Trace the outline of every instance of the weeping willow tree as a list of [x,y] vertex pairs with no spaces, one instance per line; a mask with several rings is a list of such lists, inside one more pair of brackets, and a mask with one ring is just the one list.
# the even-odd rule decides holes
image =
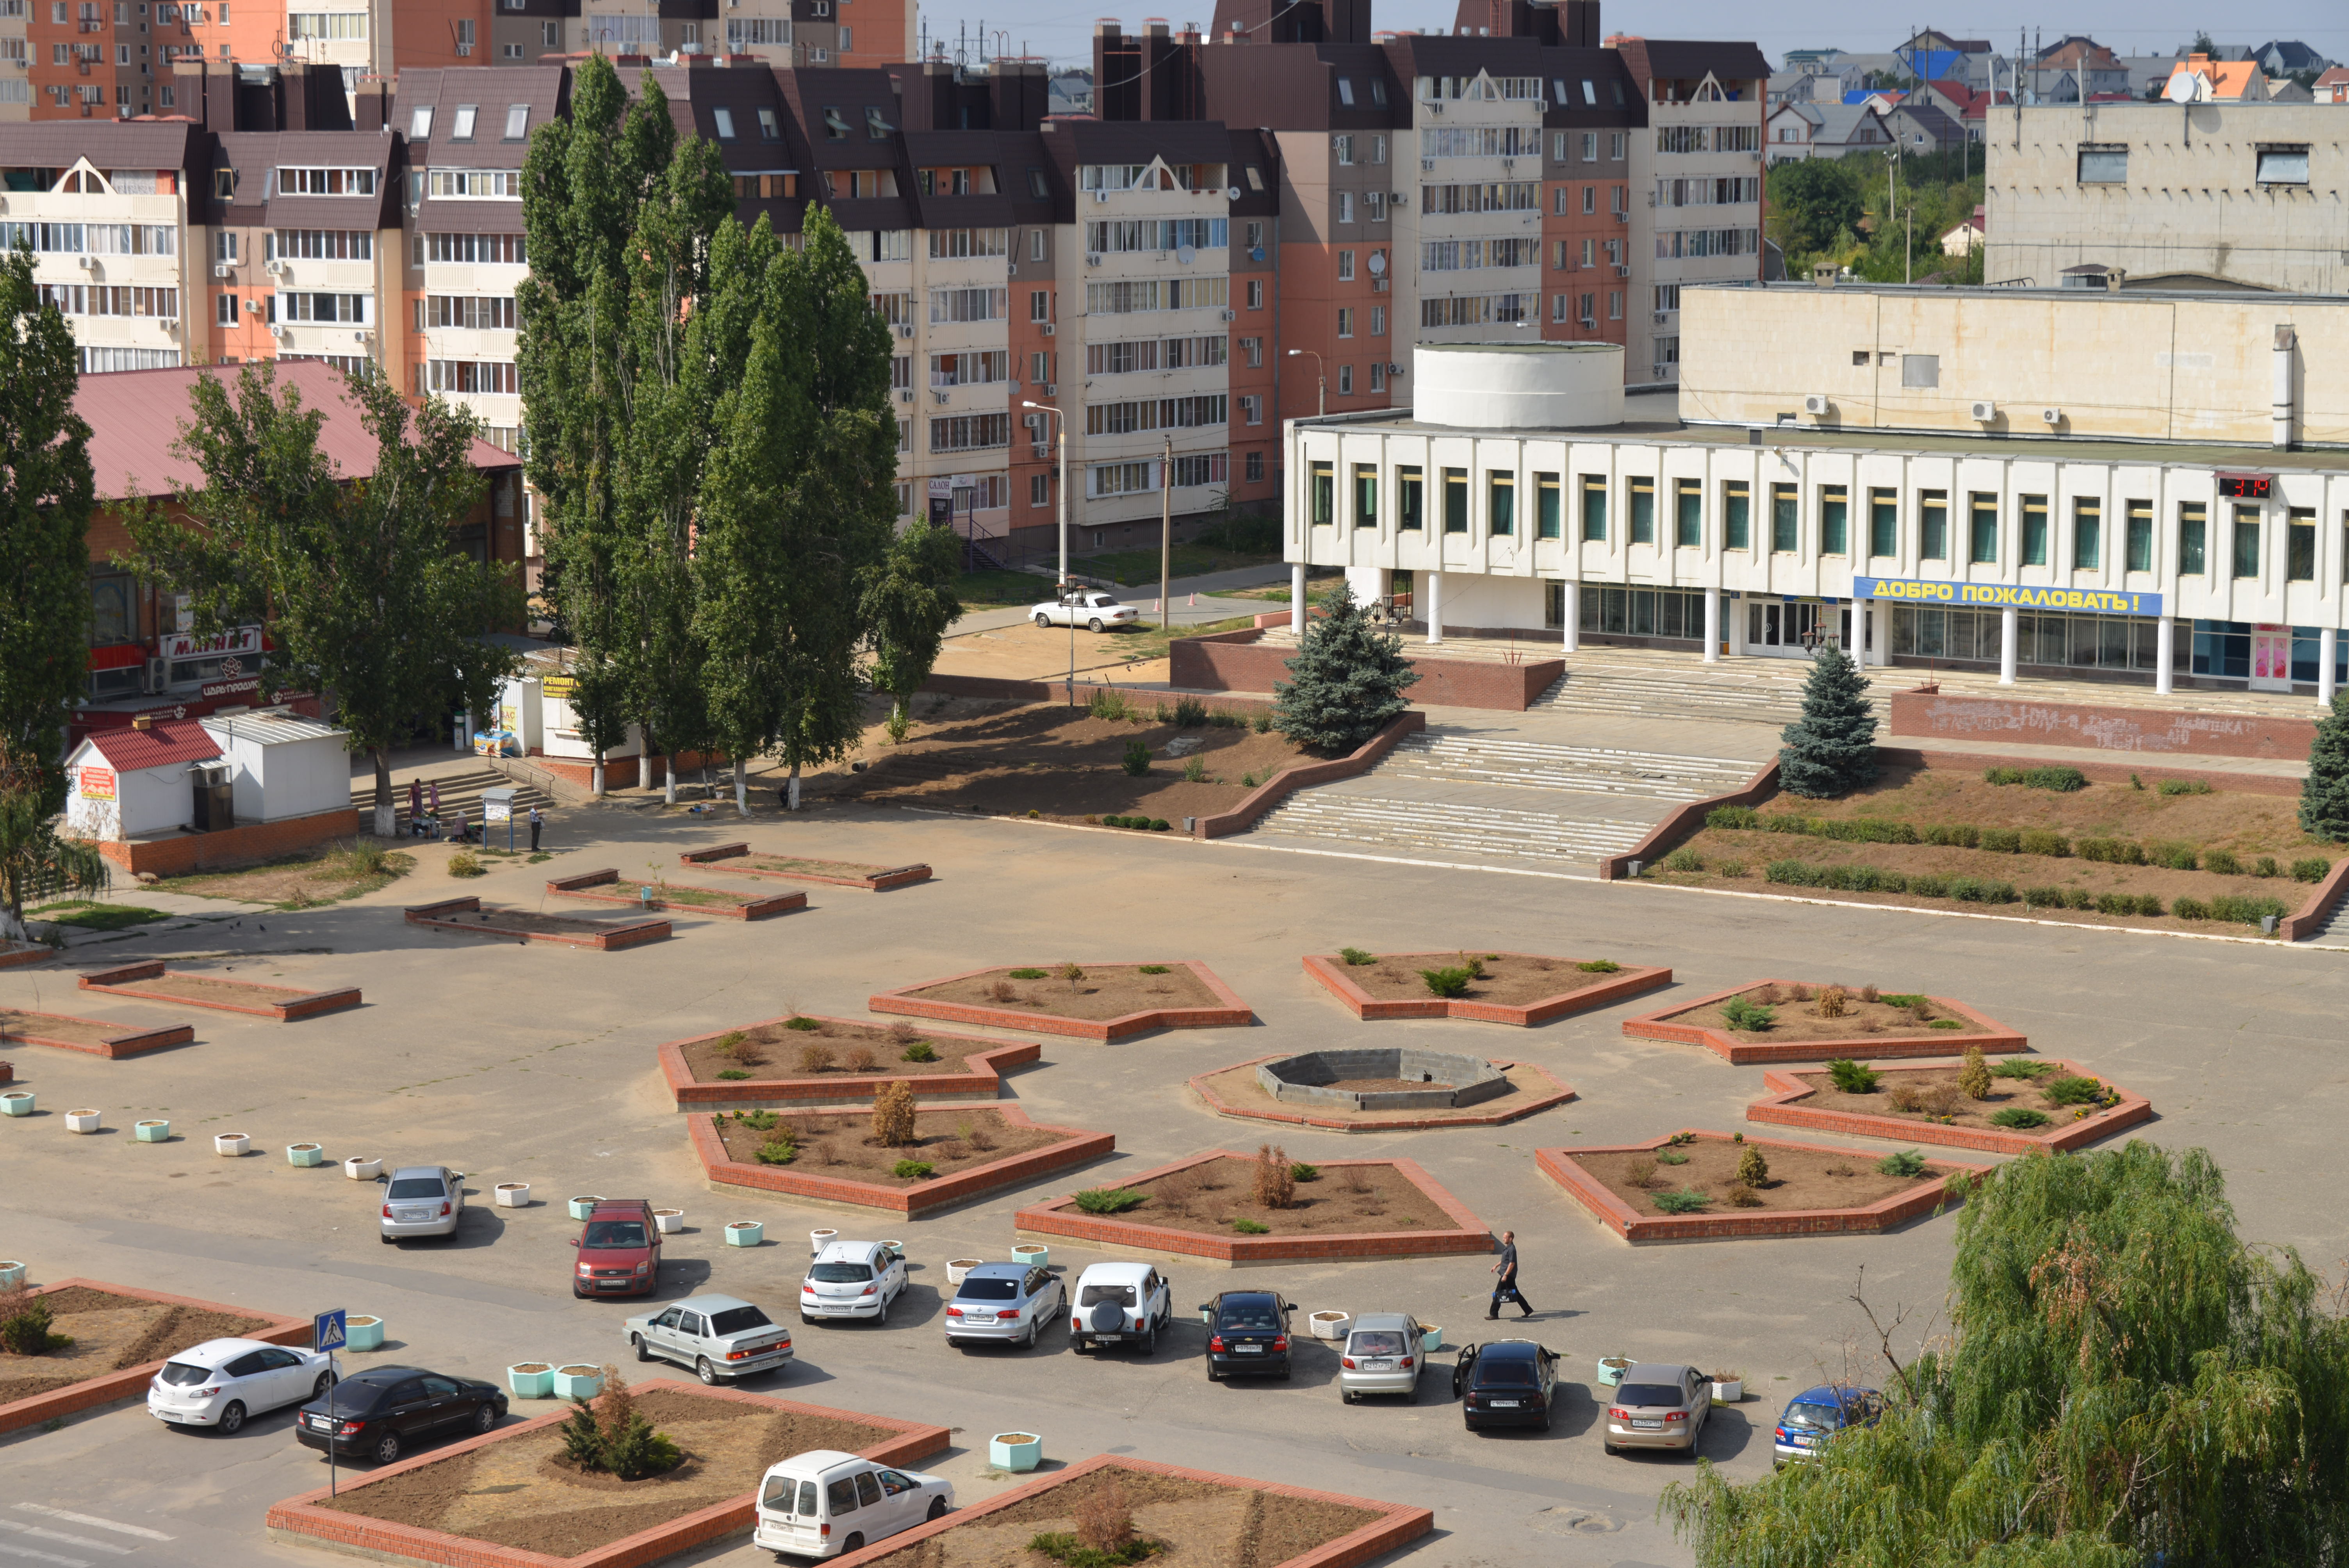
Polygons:
[[1661,1506],[1707,1568],[2099,1568],[2340,1564],[2349,1545],[2349,1333],[2339,1297],[2291,1251],[2266,1253],[2240,1240],[2219,1170],[2204,1150],[2171,1153],[2135,1141],[2116,1152],[2023,1158],[1998,1170],[1960,1213],[1948,1338],[1885,1377],[1890,1411],[1877,1429],[1840,1435],[1817,1460],[1745,1486],[1728,1485],[1709,1466],[1667,1491]]

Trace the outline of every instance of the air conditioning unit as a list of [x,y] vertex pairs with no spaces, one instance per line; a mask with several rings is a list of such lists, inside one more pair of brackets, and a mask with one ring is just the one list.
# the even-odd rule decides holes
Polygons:
[[1221,319],[1226,322],[1232,322],[1237,320],[1237,311],[1230,309],[1224,309],[1221,314]]
[[89,254],[85,253],[78,256],[78,264],[81,270],[93,270],[96,264],[96,258]]
[[1631,273],[1631,269],[1628,263],[1616,263],[1616,275],[1619,278],[1628,278]]
[[1807,415],[1821,417],[1826,416],[1831,410],[1831,398],[1824,395],[1806,395],[1803,400],[1803,411]]
[[1975,421],[1984,423],[1994,422],[1998,417],[1997,406],[1992,401],[1974,401],[1970,406],[1970,417]]
[[285,271],[285,264],[281,259],[272,258],[265,263],[265,271],[272,274],[282,274]]
[[1088,266],[1098,266],[1102,263],[1102,258],[1101,253],[1086,253],[1085,262]]
[[1047,336],[1056,335],[1056,324],[1050,322],[1046,322],[1041,325],[1041,335]]
[[1050,458],[1052,451],[1051,443],[1045,441],[1039,441],[1033,444],[1032,451],[1035,458],[1041,459]]
[[1597,324],[1595,318],[1587,316],[1579,319],[1578,325],[1585,330],[1594,329]]
[[1667,312],[1659,311],[1652,314],[1652,321],[1655,325],[1669,325],[1669,316]]
[[1390,205],[1397,207],[1402,207],[1408,204],[1407,192],[1396,191],[1390,194]]
[[1384,277],[1379,277],[1372,280],[1373,292],[1390,292],[1391,280]]
[[1403,376],[1406,367],[1402,364],[1390,363],[1386,367],[1388,374],[1391,377]]
[[281,323],[271,323],[268,329],[270,334],[273,337],[283,338],[285,335],[287,330],[285,325]]
[[1007,275],[1017,276],[1018,265],[1016,262],[1007,263]]
[[933,388],[933,397],[936,403],[942,406],[948,402],[950,395],[950,389],[945,388]]
[[2041,409],[2040,417],[2044,423],[2053,427],[2060,425],[2064,418],[2062,408],[2050,407]]
[[1049,383],[1044,386],[1044,394],[1048,398],[1057,397],[1057,385]]
[[1533,104],[1534,111],[1538,115],[1547,113],[1548,109],[1548,105],[1546,99],[1536,99]]
[[910,387],[899,388],[900,402],[910,403],[915,401],[916,393],[914,388]]
[[1042,427],[1044,416],[1040,413],[1031,412],[1023,416],[1023,428],[1030,429],[1037,429]]
[[160,694],[169,688],[169,662],[162,657],[149,657],[144,662],[142,689],[149,694]]
[[214,278],[227,278],[233,275],[234,263],[215,263],[213,270]]
[[1423,172],[1431,172],[1435,169],[1436,161],[1433,157],[1423,157],[1421,160],[1421,166]]
[[1098,203],[1105,203],[1110,200],[1111,192],[1105,190],[1098,190],[1093,192],[1093,199]]
[[910,324],[900,324],[897,327],[898,335],[905,338],[912,338],[915,335],[915,327]]
[[1429,100],[1423,105],[1430,115],[1440,117],[1444,111],[1442,101]]

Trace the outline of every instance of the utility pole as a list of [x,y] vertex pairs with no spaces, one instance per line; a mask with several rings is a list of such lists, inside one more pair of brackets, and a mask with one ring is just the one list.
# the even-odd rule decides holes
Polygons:
[[1171,511],[1174,454],[1170,434],[1164,438],[1164,469],[1162,474],[1162,589],[1161,593],[1162,623],[1171,640],[1173,626],[1173,608],[1171,601]]
[[1069,655],[1067,683],[1068,705],[1073,708],[1076,608],[1070,601],[1067,428],[1063,410],[1050,405],[1024,399],[1021,407],[1052,415],[1058,422],[1058,460],[1060,494],[1058,514],[1059,548],[1056,600],[1060,607],[1069,614]]

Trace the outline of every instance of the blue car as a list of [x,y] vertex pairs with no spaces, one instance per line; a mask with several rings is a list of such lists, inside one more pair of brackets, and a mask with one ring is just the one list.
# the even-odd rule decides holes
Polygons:
[[1795,1394],[1778,1420],[1774,1438],[1774,1468],[1810,1460],[1837,1433],[1848,1428],[1872,1426],[1881,1419],[1885,1408],[1881,1394],[1874,1389],[1824,1384]]

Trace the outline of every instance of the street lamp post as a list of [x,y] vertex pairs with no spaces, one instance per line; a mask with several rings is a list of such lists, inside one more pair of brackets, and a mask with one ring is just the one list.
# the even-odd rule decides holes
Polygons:
[[1075,646],[1075,614],[1068,603],[1070,574],[1069,562],[1067,434],[1065,414],[1056,407],[1024,399],[1021,407],[1051,415],[1057,421],[1059,501],[1058,515],[1059,542],[1056,599],[1063,609],[1069,611],[1069,656],[1066,696],[1069,707],[1074,707],[1073,689]]
[[1317,417],[1326,417],[1326,365],[1318,351],[1292,347],[1287,351],[1289,357],[1310,354],[1317,361]]

